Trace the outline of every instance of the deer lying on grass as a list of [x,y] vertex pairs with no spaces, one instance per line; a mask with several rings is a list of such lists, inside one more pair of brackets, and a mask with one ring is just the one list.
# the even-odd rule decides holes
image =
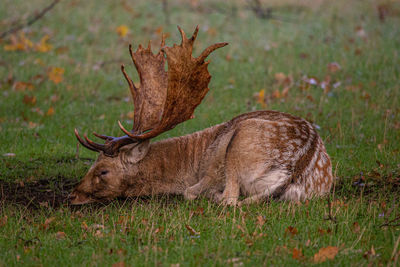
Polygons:
[[[126,130],[119,121],[120,129],[127,135],[120,137],[112,137],[93,133],[98,137],[105,140],[104,144],[95,143],[85,135],[82,139],[75,128],[75,134],[80,143],[87,148],[100,153],[96,161],[81,182],[70,195],[71,204],[81,204],[112,199],[116,197],[129,197],[162,194],[183,194],[186,199],[194,199],[203,194],[213,200],[226,205],[245,204],[256,202],[271,197],[287,200],[299,201],[315,196],[321,196],[330,190],[332,182],[331,163],[321,139],[312,125],[305,120],[285,113],[274,111],[259,111],[243,114],[227,122],[188,135],[150,143],[150,139],[193,117],[193,113],[208,91],[208,84],[211,78],[207,69],[208,62],[203,62],[209,54],[228,43],[219,43],[209,46],[196,58],[192,58],[192,48],[198,32],[198,27],[189,40],[178,26],[182,39],[181,44],[166,48],[163,37],[160,51],[156,54],[152,53],[150,45],[146,49],[140,45],[136,52],[129,48],[132,59],[140,78],[140,87],[136,87],[121,65],[121,70],[129,85],[134,104],[134,125],[131,131]],[[246,197],[243,201],[237,202],[240,194]],[[165,71],[165,60],[168,64],[168,71]]]

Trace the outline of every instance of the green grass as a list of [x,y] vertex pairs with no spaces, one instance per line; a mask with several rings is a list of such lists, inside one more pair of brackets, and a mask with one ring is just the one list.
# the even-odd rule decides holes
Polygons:
[[[0,211],[0,265],[109,265],[122,261],[129,265],[245,265],[309,265],[320,248],[335,246],[340,250],[335,259],[321,263],[327,265],[393,265],[400,254],[395,244],[400,235],[399,219],[388,226],[381,225],[399,217],[400,141],[400,52],[400,5],[395,2],[357,1],[275,1],[265,2],[281,20],[265,20],[257,18],[246,6],[245,1],[230,1],[228,5],[218,1],[192,2],[172,0],[168,2],[170,25],[166,25],[161,1],[76,1],[61,2],[43,18],[27,29],[25,36],[36,43],[48,33],[53,49],[45,53],[30,51],[7,52],[3,47],[11,42],[8,37],[0,41],[0,188],[2,195]],[[129,98],[129,90],[119,69],[123,62],[134,79],[138,80],[128,54],[128,44],[138,45],[151,39],[158,50],[159,27],[169,34],[167,45],[179,42],[178,24],[190,35],[198,23],[200,27],[195,56],[209,44],[226,41],[228,46],[213,53],[209,69],[212,77],[209,94],[196,111],[196,117],[157,138],[161,139],[190,133],[227,120],[243,112],[263,108],[252,96],[264,88],[267,100],[266,108],[288,112],[316,123],[332,159],[337,182],[332,211],[337,221],[325,220],[329,212],[326,198],[299,205],[274,201],[242,208],[222,208],[203,200],[188,202],[179,197],[164,197],[113,202],[107,205],[96,205],[74,208],[67,205],[52,207],[51,194],[59,196],[64,188],[59,185],[77,182],[85,173],[97,154],[81,149],[76,160],[76,140],[72,130],[76,127],[83,132],[94,131],[116,136],[122,135],[116,121],[122,119],[125,125],[131,125],[127,113],[133,110]],[[42,0],[28,1],[4,0],[0,4],[0,32],[50,2]],[[328,92],[315,85],[305,86],[304,77],[315,77],[322,81],[327,77],[341,84]],[[290,75],[292,82],[287,97],[273,98],[273,91],[285,89],[274,78],[277,73]],[[63,81],[57,84],[48,79],[48,72],[53,67],[64,68]],[[383,24],[378,17],[377,6],[386,3],[390,8]],[[34,208],[5,200],[19,194],[20,203],[27,197]],[[16,82],[32,82],[34,90],[16,90]],[[116,28],[123,24],[131,30],[123,39],[117,35]],[[326,65],[336,61],[341,67],[337,73],[330,73]],[[25,104],[24,95],[37,97],[36,105]],[[292,258],[293,248],[301,249],[304,256],[299,259]],[[192,236],[184,225],[192,226],[200,235]],[[299,232],[294,235],[284,231],[291,225]],[[57,239],[56,232],[64,232],[66,237]],[[256,223],[258,215],[265,222],[262,226]],[[45,228],[45,219],[56,218]],[[54,110],[54,115],[45,115],[51,106]],[[354,185],[360,178],[365,187]],[[15,157],[3,156],[7,153],[14,153]]]

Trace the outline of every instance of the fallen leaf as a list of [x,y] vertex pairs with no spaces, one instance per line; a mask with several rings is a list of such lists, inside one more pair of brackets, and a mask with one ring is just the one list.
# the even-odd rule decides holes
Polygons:
[[44,38],[43,36],[39,42],[40,43],[35,44],[35,50],[38,52],[42,52],[42,53],[50,51],[53,47],[51,44],[48,44],[49,36],[50,35],[45,35]]
[[341,66],[336,62],[331,62],[333,63],[329,63],[327,66],[328,70],[330,73],[334,73],[338,72],[341,68]]
[[31,129],[35,128],[39,126],[39,124],[31,121],[29,121],[28,124],[28,128]]
[[2,227],[6,225],[8,220],[8,217],[5,215],[4,217],[0,218],[0,227]]
[[46,113],[47,116],[51,116],[54,115],[55,111],[53,107],[50,107]]
[[363,255],[364,258],[368,259],[375,256],[376,254],[374,247],[372,246],[370,250],[366,251]]
[[289,234],[293,237],[294,236],[298,234],[298,232],[297,228],[290,226],[285,229],[285,233],[286,235]]
[[356,233],[360,232],[360,226],[358,222],[354,222],[352,226],[352,230],[355,234]]
[[34,46],[33,42],[28,39],[23,31],[19,31],[18,34],[12,34],[10,37],[10,44],[8,44],[3,47],[5,51],[24,51],[28,50]]
[[196,236],[200,235],[200,232],[198,232],[193,228],[189,225],[187,223],[185,226],[186,228],[192,236]]
[[34,85],[33,84],[29,82],[24,82],[18,81],[14,83],[13,88],[16,91],[23,91],[28,90],[32,91],[34,89]]
[[60,231],[56,233],[56,239],[61,240],[61,239],[65,239],[66,235],[64,232]]
[[84,220],[81,224],[81,228],[84,230],[88,230],[88,226]]
[[303,258],[302,250],[300,249],[293,248],[292,253],[292,258],[295,259],[299,260]]
[[258,217],[257,215],[257,222],[256,223],[260,226],[264,225],[265,224],[265,220],[263,216],[259,215]]
[[63,77],[65,70],[63,68],[57,67],[51,67],[48,72],[47,74],[49,79],[50,80],[54,83],[57,84],[62,82],[63,81]]
[[24,95],[23,102],[24,104],[29,105],[35,105],[37,101],[36,97],[34,96]]
[[111,266],[114,267],[125,267],[125,263],[122,261],[120,262],[115,263]]
[[129,28],[125,25],[121,25],[117,27],[116,30],[117,34],[121,37],[125,37],[128,33],[129,32]]
[[332,246],[327,246],[329,247],[322,248],[315,254],[313,259],[315,263],[321,263],[327,261],[325,260],[330,260],[334,259],[337,254],[339,250],[338,247]]
[[256,102],[260,104],[264,109],[267,107],[265,99],[265,89],[261,89],[259,92],[254,95],[256,99]]
[[41,225],[41,227],[44,231],[45,230],[49,229],[50,225],[55,219],[55,217],[49,217],[51,218],[47,218],[44,223],[44,224]]

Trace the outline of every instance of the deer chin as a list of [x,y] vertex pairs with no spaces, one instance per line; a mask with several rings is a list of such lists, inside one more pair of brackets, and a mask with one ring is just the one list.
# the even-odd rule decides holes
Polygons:
[[84,193],[77,191],[73,191],[69,196],[70,204],[75,205],[81,205],[95,202],[96,200],[88,195]]

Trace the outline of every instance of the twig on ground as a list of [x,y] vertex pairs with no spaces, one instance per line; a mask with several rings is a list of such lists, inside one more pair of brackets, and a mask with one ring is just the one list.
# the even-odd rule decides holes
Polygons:
[[20,23],[1,33],[0,35],[0,39],[2,39],[8,35],[18,31],[28,26],[30,26],[34,23],[41,18],[49,11],[58,3],[62,0],[54,0],[53,2],[38,13],[25,23]]
[[[390,226],[400,226],[400,222],[396,223],[394,222],[400,221],[400,216],[397,216],[397,217],[380,225],[379,227]],[[394,223],[396,224],[393,224]]]

